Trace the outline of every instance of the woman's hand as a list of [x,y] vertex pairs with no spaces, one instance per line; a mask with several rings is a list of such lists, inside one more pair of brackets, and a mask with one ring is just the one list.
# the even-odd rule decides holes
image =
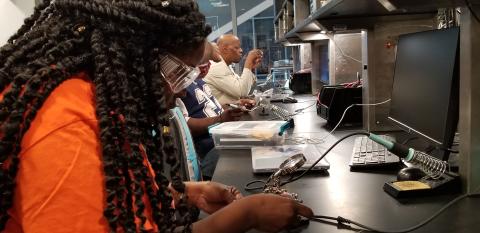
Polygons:
[[298,216],[303,216],[308,218],[313,216],[313,212],[310,208],[305,206],[290,198],[283,197],[278,195],[268,194],[259,194],[246,197],[243,201],[249,201],[251,206],[250,211],[253,225],[251,226],[258,230],[266,232],[277,232],[295,224],[298,220]]
[[243,198],[241,194],[235,187],[225,185],[215,182],[186,182],[186,188],[187,192],[188,202],[209,214],[213,213],[236,200]]
[[293,199],[271,194],[255,194],[233,202],[224,208],[205,218],[193,224],[193,233],[208,233],[212,232],[223,233],[237,233],[246,232],[253,228],[265,232],[277,232],[292,226],[298,223],[298,216],[303,216],[308,218],[314,216],[311,209],[299,203]]

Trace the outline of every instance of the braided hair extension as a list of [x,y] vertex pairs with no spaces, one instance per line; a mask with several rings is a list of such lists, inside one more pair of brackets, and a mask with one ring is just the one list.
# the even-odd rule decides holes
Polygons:
[[[185,190],[180,177],[178,155],[168,130],[169,125],[165,92],[166,84],[159,71],[159,55],[165,52],[172,51],[185,53],[201,45],[211,30],[205,23],[205,18],[198,10],[196,2],[187,0],[151,1],[135,0],[48,0],[34,9],[34,13],[0,50],[0,89],[4,96],[0,104],[0,197],[0,231],[4,228],[8,218],[7,210],[12,207],[16,176],[20,160],[21,141],[38,111],[52,91],[65,80],[80,72],[85,72],[95,86],[95,99],[105,178],[106,204],[104,215],[112,232],[119,230],[127,232],[143,232],[145,204],[142,197],[148,196],[153,215],[153,219],[160,232],[171,232],[180,224],[186,225],[184,230],[188,231],[193,220],[184,201],[177,208],[182,218],[180,222],[174,217],[175,211],[170,205],[172,198],[168,191],[169,175],[173,187],[179,191]],[[155,172],[154,177],[148,173],[144,163],[147,159]],[[164,160],[171,167],[170,174],[163,174]],[[135,218],[140,219],[140,224],[135,224]]]

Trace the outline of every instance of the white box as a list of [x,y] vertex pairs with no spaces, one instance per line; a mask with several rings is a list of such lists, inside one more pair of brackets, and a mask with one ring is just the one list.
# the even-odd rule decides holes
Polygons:
[[280,145],[284,143],[286,133],[285,130],[290,127],[289,123],[286,121],[236,121],[232,122],[227,122],[216,125],[209,128],[209,132],[212,136],[216,148],[241,149],[251,148],[253,146],[271,146]]

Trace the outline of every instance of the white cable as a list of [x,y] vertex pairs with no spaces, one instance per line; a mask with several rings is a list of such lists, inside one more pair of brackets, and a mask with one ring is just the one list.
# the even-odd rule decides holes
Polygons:
[[339,126],[343,120],[345,116],[347,111],[354,106],[374,106],[384,104],[390,101],[392,99],[388,99],[382,102],[370,104],[353,104],[347,107],[344,111],[342,115],[342,116],[337,124],[328,134],[321,138],[315,138],[303,136],[300,136],[288,138],[285,140],[291,141],[295,144],[320,144],[325,142],[328,138],[329,137],[333,135],[333,133]]
[[336,126],[324,137],[319,140],[323,141],[327,141],[325,140],[332,135],[333,135],[333,133],[338,127],[341,123],[346,114],[347,110],[354,106],[374,106],[384,104],[390,101],[392,99],[388,99],[382,102],[371,104],[353,104],[346,108],[343,113],[342,116]]

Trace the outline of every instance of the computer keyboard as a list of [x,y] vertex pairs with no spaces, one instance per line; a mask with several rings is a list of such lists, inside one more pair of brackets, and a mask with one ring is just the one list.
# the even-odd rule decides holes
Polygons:
[[[366,136],[360,136],[355,139],[353,150],[351,158],[350,165],[351,170],[367,168],[384,168],[398,166],[400,163],[400,158],[394,154],[390,152],[383,146],[371,140]],[[386,139],[392,141],[396,141],[393,137],[386,135],[379,135]]]

